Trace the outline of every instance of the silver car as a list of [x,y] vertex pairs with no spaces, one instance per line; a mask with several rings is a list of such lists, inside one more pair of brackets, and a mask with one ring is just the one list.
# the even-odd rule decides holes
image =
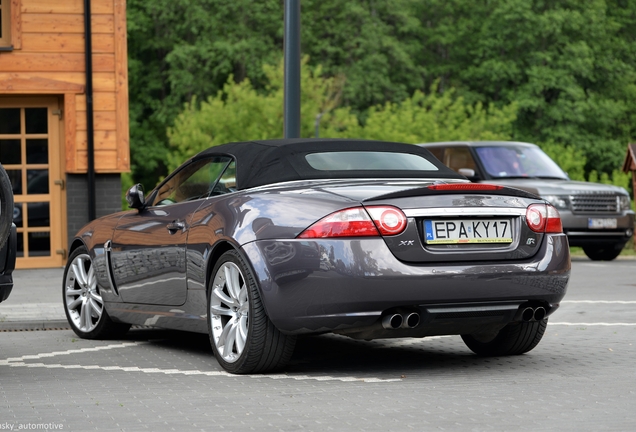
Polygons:
[[591,260],[612,260],[617,257],[633,233],[634,227],[634,213],[631,209],[630,196],[624,188],[610,185],[570,180],[566,173],[547,155],[535,144],[511,142],[476,141],[478,142],[444,142],[419,144],[432,152],[443,163],[472,181],[494,183],[521,189],[534,193],[549,201],[557,208],[562,218],[563,230],[567,234],[570,246],[581,246],[586,254]]

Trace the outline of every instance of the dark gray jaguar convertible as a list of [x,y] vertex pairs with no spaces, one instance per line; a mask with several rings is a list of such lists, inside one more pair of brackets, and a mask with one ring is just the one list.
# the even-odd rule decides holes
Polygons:
[[528,353],[540,342],[548,321],[565,294],[570,274],[569,248],[557,210],[541,198],[527,192],[498,185],[471,183],[439,162],[428,150],[413,145],[361,140],[298,139],[231,143],[214,147],[192,157],[145,197],[140,184],[132,187],[126,196],[132,210],[97,219],[79,231],[73,242],[63,281],[63,299],[67,317],[74,331],[82,338],[110,338],[122,335],[133,324],[208,333],[215,356],[222,367],[233,373],[263,372],[282,368],[292,355],[297,335],[331,332],[359,339],[460,335],[471,350],[480,355],[496,356]]

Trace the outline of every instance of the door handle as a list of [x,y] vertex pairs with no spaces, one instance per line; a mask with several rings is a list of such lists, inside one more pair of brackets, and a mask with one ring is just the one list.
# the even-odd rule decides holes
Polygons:
[[182,222],[175,221],[170,223],[166,226],[170,234],[175,234],[177,230],[185,231],[186,227],[186,226],[184,222]]

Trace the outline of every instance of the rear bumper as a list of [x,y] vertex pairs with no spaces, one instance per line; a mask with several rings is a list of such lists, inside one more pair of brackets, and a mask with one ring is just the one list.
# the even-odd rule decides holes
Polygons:
[[[473,262],[446,264],[410,264],[399,261],[390,252],[382,239],[291,241],[258,241],[244,245],[243,250],[253,265],[260,291],[268,316],[281,331],[294,334],[340,331],[377,325],[383,315],[392,310],[414,309],[421,310],[432,305],[486,306],[507,303],[524,304],[528,302],[545,305],[551,314],[565,294],[570,274],[570,257],[566,235],[545,235],[539,252],[531,259],[508,261],[499,263]],[[286,249],[285,260],[280,259],[281,254],[271,254],[280,247]],[[424,327],[418,335],[445,333],[438,330],[427,333]],[[454,334],[452,329],[447,334]]]

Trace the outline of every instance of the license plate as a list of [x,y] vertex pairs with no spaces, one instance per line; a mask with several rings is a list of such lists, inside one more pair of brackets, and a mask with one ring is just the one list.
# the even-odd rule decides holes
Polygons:
[[425,240],[426,244],[451,244],[474,243],[512,243],[511,223],[511,219],[460,219],[458,220],[424,220]]
[[588,218],[588,229],[617,229],[617,218]]

